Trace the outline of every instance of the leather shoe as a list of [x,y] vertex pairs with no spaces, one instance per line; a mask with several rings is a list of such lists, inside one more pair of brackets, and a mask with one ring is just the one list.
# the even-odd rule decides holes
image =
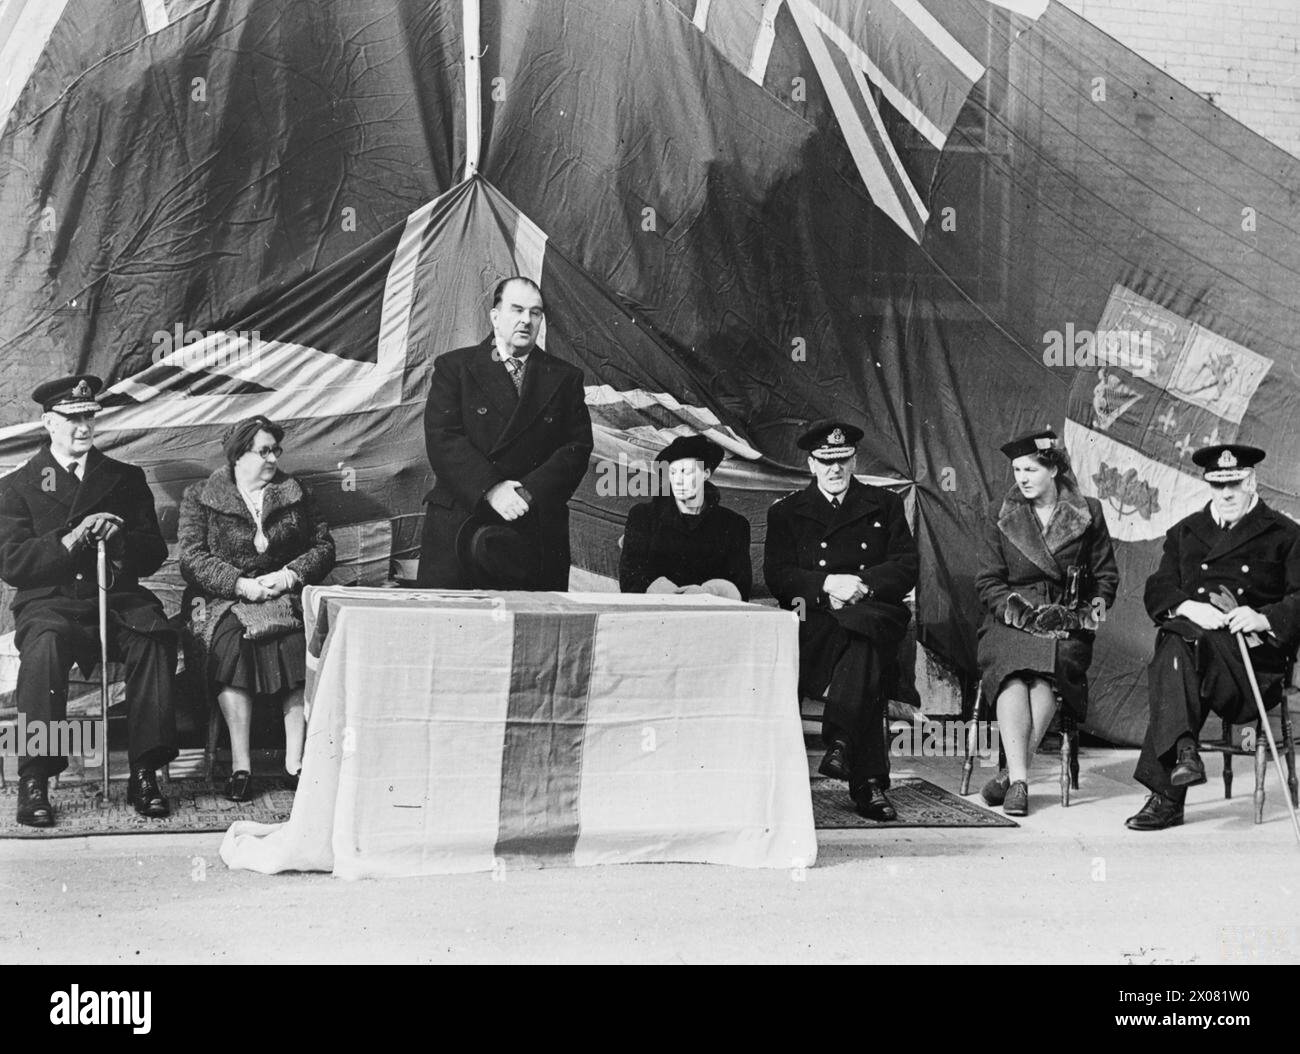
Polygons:
[[850,778],[850,772],[847,754],[847,745],[845,741],[836,738],[832,743],[822,759],[818,769],[819,774],[826,777],[847,782]]
[[1020,780],[1009,783],[1003,804],[1004,814],[1010,816],[1027,816],[1029,812],[1029,799],[1027,781]]
[[231,774],[226,784],[225,795],[228,800],[241,803],[251,801],[255,795],[253,791],[251,773],[246,770],[237,770]]
[[1010,783],[1008,771],[1003,769],[985,784],[980,793],[983,800],[990,806],[998,806],[1002,805],[1006,797]]
[[1204,764],[1194,745],[1186,744],[1179,749],[1177,763],[1172,770],[1170,776],[1170,782],[1172,786],[1193,786],[1206,783],[1207,779]]
[[25,776],[20,778],[18,789],[17,823],[26,826],[45,828],[54,826],[54,814],[48,795],[48,777]]
[[168,816],[170,812],[169,804],[159,788],[155,770],[145,767],[138,767],[132,770],[128,786],[127,800],[135,809],[138,814],[150,818],[160,818]]
[[1160,793],[1152,793],[1138,813],[1125,821],[1125,826],[1131,830],[1144,831],[1160,830],[1170,827],[1182,825],[1184,818],[1184,806],[1182,802],[1176,801]]
[[868,780],[863,786],[854,791],[852,796],[859,814],[865,818],[878,822],[891,822],[897,820],[897,812],[886,796],[883,788],[878,780]]

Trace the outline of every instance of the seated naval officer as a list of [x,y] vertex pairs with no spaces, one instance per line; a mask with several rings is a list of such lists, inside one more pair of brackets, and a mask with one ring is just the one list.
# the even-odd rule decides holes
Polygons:
[[1125,822],[1131,830],[1157,830],[1183,823],[1186,788],[1206,782],[1205,768],[1197,751],[1197,738],[1210,710],[1231,722],[1251,721],[1258,713],[1235,634],[1244,634],[1266,708],[1281,700],[1286,666],[1300,639],[1300,525],[1267,506],[1258,496],[1254,466],[1265,458],[1264,450],[1231,443],[1203,448],[1192,455],[1212,490],[1209,505],[1178,522],[1167,532],[1161,563],[1145,584],[1145,605],[1158,627],[1154,656],[1148,672],[1149,725],[1134,777],[1152,792],[1140,811]]
[[819,770],[823,775],[848,781],[857,810],[870,819],[893,820],[897,814],[886,796],[889,766],[885,741],[882,673],[896,652],[911,615],[903,600],[917,582],[918,556],[900,498],[886,490],[862,484],[853,477],[861,429],[834,419],[814,423],[797,443],[807,453],[812,479],[807,487],[775,502],[768,512],[764,565],[765,582],[783,606],[800,612],[800,695],[826,699],[822,736],[828,749]]
[[[141,816],[168,816],[169,807],[157,784],[156,770],[177,754],[172,682],[178,641],[157,598],[137,582],[159,568],[168,554],[156,517],[153,497],[142,469],[107,457],[92,446],[101,380],[88,374],[48,381],[34,391],[50,443],[0,483],[0,578],[18,590],[13,605],[20,662],[16,692],[17,704],[29,723],[61,721],[66,717],[68,675],[74,662],[87,674],[100,662],[97,587],[97,542],[104,539],[109,560],[108,655],[126,666],[130,775],[127,798]],[[67,767],[65,757],[39,756],[21,759],[17,814],[19,824],[46,828],[55,822],[48,794],[48,778]]]

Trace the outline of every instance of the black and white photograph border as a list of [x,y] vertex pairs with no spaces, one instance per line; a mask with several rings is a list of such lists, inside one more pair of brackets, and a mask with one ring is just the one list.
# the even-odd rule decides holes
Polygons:
[[1300,219],[1300,2],[1279,0],[401,0],[0,0],[0,891],[3,959],[16,964],[758,964],[1199,966],[1300,963],[1294,718],[1300,714],[1300,347]]

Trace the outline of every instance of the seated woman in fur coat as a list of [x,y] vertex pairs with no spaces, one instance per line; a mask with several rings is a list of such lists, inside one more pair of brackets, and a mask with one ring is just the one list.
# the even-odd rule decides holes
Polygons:
[[985,698],[995,699],[998,727],[1008,766],[985,786],[982,793],[989,805],[1001,804],[1008,815],[1028,814],[1028,765],[1054,715],[1056,695],[1079,721],[1086,715],[1088,674],[1096,628],[1116,596],[1120,575],[1100,501],[1081,495],[1067,455],[1051,429],[1016,438],[1000,448],[1010,460],[1015,482],[986,526],[976,587],[987,614],[979,631],[978,656]]
[[707,481],[722,459],[722,448],[699,435],[675,438],[655,459],[657,465],[666,465],[670,492],[633,507],[627,520],[619,567],[620,590],[627,593],[666,592],[676,593],[703,592],[748,601],[752,587],[749,520],[721,506],[719,490]]
[[277,697],[281,700],[286,738],[285,768],[295,786],[302,759],[305,735],[303,688],[305,681],[305,643],[299,596],[304,585],[319,583],[335,565],[335,547],[327,526],[316,512],[307,489],[277,468],[284,429],[261,415],[234,424],[222,442],[226,463],[184,493],[179,524],[180,570],[190,586],[185,602],[204,675],[216,687],[218,702],[231,736],[232,772],[225,794],[234,802],[253,798],[249,734],[253,697]]

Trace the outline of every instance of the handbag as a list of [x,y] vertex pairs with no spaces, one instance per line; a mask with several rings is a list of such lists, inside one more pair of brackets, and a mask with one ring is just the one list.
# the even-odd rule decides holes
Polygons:
[[268,601],[254,603],[242,601],[234,604],[232,610],[244,628],[244,638],[255,641],[269,639],[305,630],[297,597],[285,594]]

